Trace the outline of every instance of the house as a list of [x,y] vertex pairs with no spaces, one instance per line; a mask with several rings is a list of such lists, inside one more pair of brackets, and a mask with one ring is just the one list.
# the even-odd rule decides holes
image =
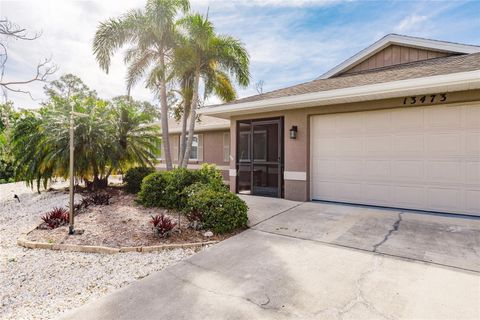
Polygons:
[[[233,192],[275,197],[301,201],[317,200],[474,215],[480,215],[480,46],[476,46],[393,34],[389,34],[314,80],[309,82],[237,100],[233,102],[202,109],[202,116],[228,120],[230,124],[230,156],[229,169],[230,187]],[[220,139],[210,147],[203,145],[204,155],[225,150],[226,144]],[[224,127],[221,135],[227,137]]]

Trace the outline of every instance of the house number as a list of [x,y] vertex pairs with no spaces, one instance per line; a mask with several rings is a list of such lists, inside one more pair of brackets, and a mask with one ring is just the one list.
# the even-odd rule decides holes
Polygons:
[[409,97],[405,97],[403,101],[403,105],[413,105],[429,103],[441,102],[445,102],[447,99],[447,94],[431,94],[433,95],[413,96]]

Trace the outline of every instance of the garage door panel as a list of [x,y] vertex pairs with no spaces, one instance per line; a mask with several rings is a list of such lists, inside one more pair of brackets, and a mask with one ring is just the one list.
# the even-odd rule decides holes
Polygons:
[[368,203],[378,205],[388,205],[392,203],[393,197],[393,188],[391,185],[381,184],[368,184],[363,187],[363,197],[364,203]]
[[347,113],[345,114],[341,114],[335,115],[334,119],[336,126],[336,135],[357,135],[364,132],[365,128],[364,122],[362,114],[357,114]]
[[312,156],[316,158],[327,157],[336,157],[337,155],[336,147],[335,138],[317,138],[313,140],[313,144],[315,144],[315,147],[312,151]]
[[462,133],[440,133],[438,134],[428,134],[425,138],[425,151],[427,156],[435,158],[450,157],[457,157],[463,155],[462,148]]
[[426,178],[430,181],[434,183],[445,184],[460,184],[464,182],[464,163],[457,161],[429,161],[426,169],[427,173]]
[[480,133],[467,133],[466,136],[466,156],[471,157],[480,157]]
[[427,203],[428,207],[434,210],[439,211],[458,211],[462,209],[462,190],[454,188],[438,188],[430,187],[427,191]]
[[426,200],[426,193],[424,187],[415,186],[411,185],[407,186],[400,186],[398,185],[393,187],[394,205],[400,207],[405,208],[409,208],[424,209]]
[[367,136],[364,138],[365,146],[364,145],[366,155],[369,157],[391,157],[392,151],[392,146],[391,142],[392,138],[390,135],[377,135],[375,136]]
[[359,157],[363,156],[363,145],[361,137],[353,136],[355,137],[340,137],[336,139],[334,147],[336,150],[338,156],[342,156]]
[[418,132],[423,131],[424,127],[424,108],[412,108],[410,109],[396,109],[392,110],[392,123],[392,132],[403,133],[407,131],[412,132]]
[[363,178],[362,173],[363,168],[363,164],[362,161],[356,160],[338,160],[336,163],[335,169],[337,176],[338,180],[358,180]]
[[480,187],[480,161],[472,161],[470,162],[466,162],[465,167],[465,171],[466,183],[471,186],[475,186]]
[[391,166],[391,160],[366,160],[364,170],[364,178],[368,180],[379,180],[386,181],[390,180],[391,172],[390,174]]
[[480,128],[480,106],[470,106],[472,107],[465,108],[465,116],[466,128],[469,129],[474,129],[479,130]]
[[466,195],[466,203],[467,213],[475,214],[476,213],[478,214],[480,211],[480,190],[467,190]]
[[461,122],[462,116],[461,107],[436,107],[434,108],[429,108],[425,109],[426,111],[425,121],[427,130],[432,131],[440,129],[454,130],[461,127]]
[[[311,190],[313,199],[336,201],[446,212],[480,215],[480,106],[462,105],[450,106],[436,106],[403,108],[321,116],[312,116],[311,121],[311,155]],[[318,124],[323,126],[321,136],[317,128]]]
[[397,181],[417,181],[422,182],[424,179],[424,160],[392,160],[392,172],[390,180]]
[[413,156],[418,157],[419,155],[423,155],[424,151],[424,134],[401,134],[393,136],[392,147],[393,145],[393,157],[409,157]]
[[380,134],[378,133],[384,134],[392,132],[391,116],[391,112],[385,112],[381,111],[379,112],[372,112],[370,116],[364,117],[365,125],[365,132],[368,134]]
[[336,162],[335,160],[315,159],[313,160],[316,169],[312,174],[314,181],[317,180],[325,179],[326,180],[335,179],[337,175],[335,168],[335,164]]
[[360,183],[336,182],[335,187],[336,199],[332,199],[335,201],[351,202],[355,202],[362,203],[363,198],[362,197],[362,184]]

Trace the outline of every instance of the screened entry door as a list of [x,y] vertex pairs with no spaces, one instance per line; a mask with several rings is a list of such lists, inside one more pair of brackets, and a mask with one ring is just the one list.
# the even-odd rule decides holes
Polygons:
[[237,127],[237,170],[238,174],[237,185],[237,193],[276,197],[282,197],[283,190],[283,132],[282,119],[278,118],[277,119],[246,121],[239,121]]

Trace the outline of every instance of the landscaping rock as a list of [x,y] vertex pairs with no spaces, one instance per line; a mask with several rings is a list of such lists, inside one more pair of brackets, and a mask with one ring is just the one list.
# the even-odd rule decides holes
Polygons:
[[206,237],[212,237],[214,235],[212,231],[208,231],[203,234],[205,238]]
[[[175,249],[149,253],[133,252],[106,254],[34,249],[27,249],[16,245],[16,243],[22,232],[27,232],[40,223],[40,216],[55,206],[66,206],[68,202],[68,193],[60,191],[43,192],[39,194],[22,183],[1,184],[0,187],[0,312],[0,319],[49,319],[56,318],[63,312],[79,307],[88,300],[96,299],[119,288],[178,262],[192,255],[195,251],[191,249]],[[20,203],[14,198],[15,193],[22,199]],[[56,184],[57,188],[67,184]],[[54,249],[60,249],[57,244]]]

